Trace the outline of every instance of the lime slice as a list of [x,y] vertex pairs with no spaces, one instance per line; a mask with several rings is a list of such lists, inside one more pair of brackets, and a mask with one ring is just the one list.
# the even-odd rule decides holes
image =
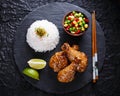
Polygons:
[[38,71],[34,70],[36,69],[29,68],[25,68],[23,71],[24,74],[34,79],[39,80],[39,75]]
[[43,69],[46,65],[46,61],[42,59],[31,59],[27,62],[31,68],[38,69]]

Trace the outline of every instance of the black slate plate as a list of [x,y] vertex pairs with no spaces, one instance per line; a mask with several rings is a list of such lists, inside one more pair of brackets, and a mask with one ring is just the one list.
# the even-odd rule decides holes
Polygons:
[[[67,42],[71,44],[77,44],[80,46],[80,50],[86,53],[88,57],[88,65],[87,70],[83,73],[77,73],[75,78],[72,82],[65,84],[58,82],[56,76],[58,75],[50,68],[49,68],[48,64],[47,64],[46,68],[40,71],[39,70],[40,76],[40,80],[38,81],[36,81],[23,75],[25,79],[29,82],[34,86],[38,88],[43,91],[53,93],[66,93],[75,91],[81,88],[91,81],[92,79],[92,72],[91,53],[91,14],[82,8],[79,7],[68,3],[61,3],[55,2],[57,3],[53,3],[42,6],[38,8],[26,16],[17,30],[15,37],[14,48],[14,54],[15,60],[19,70],[21,73],[22,75],[22,70],[26,67],[28,67],[27,61],[32,58],[40,58],[45,60],[48,62],[50,58],[55,52],[60,51],[60,46],[65,42]],[[53,22],[58,27],[60,34],[60,41],[56,48],[53,50],[49,52],[43,53],[35,53],[33,49],[30,48],[26,42],[26,34],[27,30],[32,23],[37,20],[43,20],[41,19],[46,19],[49,21]],[[89,21],[89,27],[86,33],[81,37],[72,37],[65,33],[62,27],[62,21],[63,17],[68,11],[72,11],[73,10],[77,10],[82,12],[88,17]],[[101,29],[100,25],[97,22],[97,34],[98,56],[99,63],[98,65],[99,71],[101,70],[104,59],[104,52],[105,42],[103,32]]]

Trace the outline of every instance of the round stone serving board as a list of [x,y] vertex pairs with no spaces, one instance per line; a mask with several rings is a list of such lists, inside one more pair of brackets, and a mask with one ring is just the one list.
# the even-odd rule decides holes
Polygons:
[[[14,45],[14,56],[16,64],[19,70],[26,80],[34,86],[43,91],[50,93],[55,93],[59,94],[71,92],[75,91],[83,87],[90,82],[91,82],[92,78],[92,61],[91,49],[92,51],[91,44],[91,14],[84,9],[79,7],[78,6],[67,3],[62,3],[54,2],[56,3],[51,3],[40,7],[28,14],[24,19],[21,24],[18,28],[15,36]],[[71,45],[74,44],[78,44],[80,48],[81,51],[85,52],[88,57],[88,66],[85,72],[83,73],[76,73],[75,78],[72,82],[68,83],[62,83],[58,82],[57,77],[57,73],[54,73],[53,71],[48,65],[50,58],[54,53],[59,51],[61,50],[60,48],[63,43],[64,43],[67,42]],[[54,50],[50,51],[51,52],[41,53],[37,52],[37,53],[31,48],[29,46],[26,41],[26,36],[27,30],[32,23],[37,20],[44,20],[42,19],[46,19],[49,21],[54,23],[58,27],[60,35],[60,41],[59,43]],[[85,34],[83,36],[79,37],[72,37],[65,33],[62,27],[62,20],[64,16],[67,12],[72,11],[72,10],[76,10],[82,12],[86,15],[89,20],[89,27]],[[40,73],[40,81],[34,80],[24,75],[23,74],[22,72],[24,68],[29,67],[27,63],[27,61],[31,59],[32,58],[39,58],[43,59],[47,61],[47,66],[42,70],[37,71]],[[98,56],[99,64],[98,62],[99,73],[101,69],[103,64],[105,51],[105,41],[104,34],[98,22],[97,23],[97,36]]]

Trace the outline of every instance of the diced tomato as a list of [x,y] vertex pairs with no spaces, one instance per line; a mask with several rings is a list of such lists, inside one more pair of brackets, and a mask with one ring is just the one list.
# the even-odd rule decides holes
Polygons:
[[73,19],[77,22],[80,20],[77,18]]
[[69,30],[70,26],[68,26],[64,29]]
[[74,26],[75,25],[73,21],[70,23]]
[[86,18],[85,17],[85,22],[88,23],[90,21]]
[[69,18],[68,16],[68,20],[71,20],[70,16]]
[[78,31],[74,33],[77,34],[78,34],[82,31],[78,30],[76,30]]

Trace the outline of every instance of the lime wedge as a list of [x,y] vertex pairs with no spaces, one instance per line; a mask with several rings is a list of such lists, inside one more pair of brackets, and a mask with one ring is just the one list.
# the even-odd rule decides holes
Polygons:
[[31,68],[38,69],[43,69],[46,65],[46,61],[42,59],[31,59],[27,62]]
[[24,74],[34,79],[39,80],[39,75],[38,71],[34,70],[36,69],[28,68],[28,67],[23,70],[23,74]]

